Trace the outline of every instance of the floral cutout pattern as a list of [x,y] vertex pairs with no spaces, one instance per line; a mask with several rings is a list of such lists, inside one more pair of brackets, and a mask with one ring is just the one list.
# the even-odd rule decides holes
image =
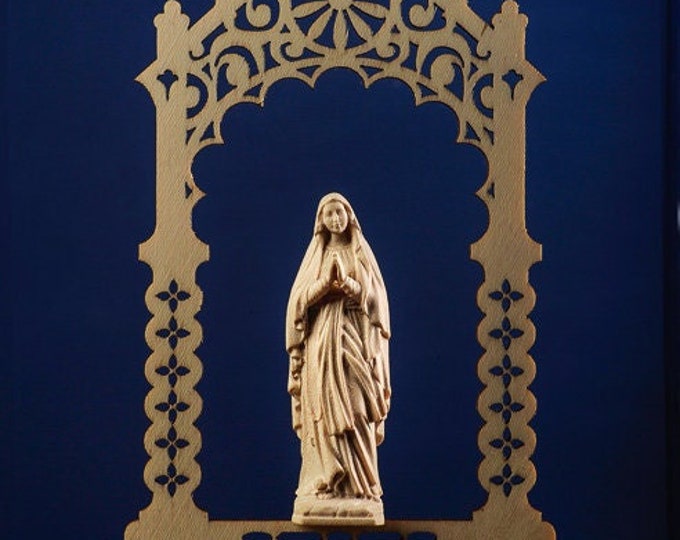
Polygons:
[[332,31],[332,44],[335,48],[344,49],[369,41],[383,23],[388,14],[388,9],[376,2],[368,0],[312,0],[297,5],[293,10],[293,14],[302,30],[306,22],[310,25],[304,30],[308,37],[321,44],[331,45],[331,43],[322,43],[324,36]]
[[189,481],[189,478],[178,473],[176,468],[172,462],[168,466],[166,475],[161,475],[155,478],[156,483],[166,487],[171,497],[174,497],[178,485],[181,485]]
[[[491,483],[501,487],[505,496],[509,497],[514,487],[524,482],[524,477],[514,474],[508,462],[514,451],[525,446],[525,442],[514,436],[509,425],[513,414],[525,409],[525,405],[514,400],[508,390],[514,379],[524,374],[526,370],[514,364],[510,355],[506,353],[500,362],[488,370],[491,375],[501,378],[505,390],[500,401],[490,405],[489,410],[501,415],[505,426],[501,435],[489,441],[490,446],[500,451],[506,463],[500,474],[490,478]],[[508,313],[515,303],[523,299],[525,295],[514,289],[508,279],[504,279],[499,289],[492,291],[487,295],[494,301],[499,302],[504,314]],[[514,340],[524,335],[524,331],[514,326],[507,315],[504,315],[498,328],[492,329],[489,333],[489,337],[501,341],[504,350],[508,351]],[[515,90],[513,85],[510,90]]]
[[176,281],[173,279],[170,283],[167,291],[164,291],[157,294],[156,297],[163,301],[167,301],[169,303],[169,307],[172,313],[176,312],[179,302],[187,300],[192,296],[189,293],[180,289]]
[[167,328],[162,328],[155,333],[159,337],[168,339],[170,346],[173,350],[176,348],[178,341],[190,335],[189,331],[179,326],[174,316],[171,317]]
[[[155,407],[156,410],[167,413],[168,419],[171,425],[165,438],[160,438],[155,441],[155,445],[159,448],[165,449],[170,460],[167,471],[167,475],[160,476],[155,479],[156,483],[165,486],[171,497],[174,497],[177,487],[187,482],[190,479],[184,475],[177,474],[176,468],[174,464],[175,459],[179,450],[186,448],[191,445],[189,441],[180,437],[174,425],[177,419],[178,414],[189,409],[190,405],[179,400],[177,395],[174,390],[171,390],[166,402],[158,403]],[[169,370],[169,366],[164,366],[158,369],[168,372],[169,376],[174,373]],[[178,367],[175,360],[173,369],[177,371]]]
[[501,340],[503,347],[507,351],[512,343],[512,340],[520,337],[524,335],[524,331],[518,328],[513,327],[508,317],[503,317],[500,328],[493,329],[489,334],[490,337]]
[[523,369],[513,364],[509,356],[506,354],[503,358],[500,365],[497,365],[488,370],[493,376],[502,377],[503,384],[506,389],[508,388],[513,378],[520,376],[524,373]]
[[500,289],[492,292],[488,296],[495,301],[500,301],[503,311],[507,313],[513,303],[522,299],[524,295],[518,291],[513,290],[509,282],[506,278],[502,284]]
[[506,497],[507,497],[511,494],[513,487],[523,483],[525,479],[521,476],[513,473],[511,466],[507,464],[503,467],[501,475],[490,478],[490,481],[497,486],[501,486]]
[[167,402],[160,403],[155,406],[156,410],[163,412],[167,412],[171,424],[174,424],[177,418],[177,414],[180,412],[184,412],[191,407],[186,403],[179,401],[175,392],[171,391],[168,398]]
[[190,369],[185,366],[179,364],[175,355],[171,354],[168,364],[160,367],[155,370],[156,373],[162,376],[167,376],[171,388],[175,387],[180,377],[182,377],[190,373]]
[[158,411],[166,413],[170,426],[166,436],[153,441],[157,447],[165,450],[170,461],[167,467],[166,473],[155,478],[156,483],[165,487],[172,498],[177,493],[177,487],[189,481],[189,477],[183,474],[179,474],[174,461],[179,451],[190,446],[190,442],[186,439],[179,436],[175,424],[179,414],[188,410],[190,405],[179,399],[176,388],[180,379],[191,372],[189,368],[179,362],[175,350],[180,340],[190,335],[190,331],[180,325],[176,317],[176,313],[183,302],[191,298],[191,294],[181,288],[176,280],[172,278],[166,290],[154,295],[160,300],[167,303],[171,316],[165,328],[158,329],[155,333],[160,338],[167,339],[172,351],[167,363],[154,370],[157,374],[167,378],[170,389],[166,402],[156,403],[154,408]]
[[514,438],[509,428],[507,427],[503,430],[502,438],[492,440],[489,444],[494,448],[501,450],[504,458],[506,461],[511,457],[513,449],[516,450],[524,446],[525,444],[522,440]]
[[514,401],[508,391],[505,391],[501,402],[494,403],[489,406],[490,410],[501,415],[505,424],[509,424],[513,414],[518,412],[526,408],[523,404]]
[[171,427],[167,434],[166,438],[156,439],[155,444],[160,448],[166,449],[170,460],[174,460],[178,450],[188,447],[190,444],[186,439],[179,438],[175,428]]

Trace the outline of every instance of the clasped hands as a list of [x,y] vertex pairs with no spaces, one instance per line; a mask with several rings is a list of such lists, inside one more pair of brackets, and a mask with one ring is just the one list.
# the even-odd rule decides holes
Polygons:
[[341,259],[337,253],[333,253],[330,271],[330,283],[331,287],[338,289],[342,289],[346,283],[348,278],[348,275],[343,264]]

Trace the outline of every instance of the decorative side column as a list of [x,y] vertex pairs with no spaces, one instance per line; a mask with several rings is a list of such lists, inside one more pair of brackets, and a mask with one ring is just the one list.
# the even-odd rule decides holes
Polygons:
[[478,328],[478,339],[485,351],[478,364],[478,375],[485,387],[478,398],[478,410],[485,423],[478,436],[478,443],[484,457],[478,471],[480,483],[489,493],[488,504],[474,515],[474,521],[488,525],[488,538],[543,537],[550,525],[541,522],[541,514],[530,506],[527,495],[536,482],[536,470],[530,459],[536,444],[536,435],[528,424],[536,411],[536,399],[528,387],[535,377],[536,365],[529,353],[536,336],[535,328],[528,316],[535,304],[536,296],[529,282],[529,268],[541,259],[541,246],[530,237],[525,227],[525,110],[531,92],[544,78],[525,61],[525,31],[528,20],[518,9],[516,2],[507,0],[492,21],[493,29],[480,42],[480,47],[490,50],[490,63],[494,78],[493,93],[495,137],[494,151],[489,154],[489,180],[479,195],[487,204],[489,211],[489,227],[484,236],[471,247],[471,257],[483,265],[485,280],[478,290],[477,301],[485,316]]
[[201,436],[194,424],[202,409],[202,399],[194,389],[202,374],[202,364],[194,352],[202,341],[202,329],[195,317],[202,304],[202,292],[195,282],[197,266],[209,259],[209,247],[198,239],[192,230],[192,209],[202,195],[193,182],[191,175],[192,158],[186,144],[186,107],[188,95],[186,66],[189,18],[181,12],[179,2],[169,1],[161,14],[156,17],[158,57],[156,71],[139,78],[150,92],[157,109],[156,159],[157,163],[156,194],[156,227],[150,239],[140,245],[139,257],[153,269],[153,280],[144,297],[152,316],[145,331],[145,338],[152,351],[145,365],[145,375],[152,387],[145,400],[145,411],[151,422],[143,441],[150,458],[144,470],[144,481],[153,494],[150,506],[140,512],[140,520],[129,525],[125,539],[176,539],[203,538],[207,530],[208,516],[194,505],[192,494],[201,480],[201,470],[194,458],[201,448]]

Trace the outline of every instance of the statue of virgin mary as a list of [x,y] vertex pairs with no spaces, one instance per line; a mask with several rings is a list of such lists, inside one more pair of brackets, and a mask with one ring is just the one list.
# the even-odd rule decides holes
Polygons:
[[291,290],[286,316],[286,346],[290,359],[288,387],[292,402],[293,427],[301,441],[302,464],[292,520],[296,523],[311,525],[337,524],[360,525],[382,525],[384,520],[377,460],[377,446],[384,440],[384,422],[390,407],[390,387],[388,341],[390,334],[388,300],[380,269],[349,202],[339,193],[331,193],[321,198],[316,215],[313,235]]

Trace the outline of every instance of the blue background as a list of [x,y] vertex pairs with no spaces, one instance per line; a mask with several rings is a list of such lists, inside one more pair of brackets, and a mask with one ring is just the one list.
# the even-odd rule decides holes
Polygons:
[[[206,372],[198,388],[206,402],[199,424],[205,442],[199,458],[205,477],[194,498],[214,518],[286,519],[290,514],[299,463],[297,441],[290,427],[282,320],[289,288],[309,238],[318,197],[335,189],[349,197],[382,267],[391,300],[393,407],[380,457],[387,518],[466,518],[486,500],[475,476],[479,461],[476,363],[481,351],[474,334],[480,315],[474,301],[482,270],[468,258],[468,247],[485,229],[486,210],[473,194],[485,178],[486,162],[475,148],[455,144],[457,118],[441,105],[414,107],[411,92],[398,81],[382,81],[365,91],[356,75],[340,70],[322,76],[315,91],[298,82],[282,82],[271,90],[264,109],[242,105],[227,113],[222,125],[227,145],[203,150],[194,163],[195,180],[208,195],[195,209],[195,230],[211,247],[212,258],[197,274],[207,297],[200,315],[206,340],[199,350]],[[141,441],[148,422],[141,408],[147,388],[142,369],[148,352],[142,333],[149,316],[142,299],[151,274],[136,258],[137,244],[152,234],[154,213],[154,108],[144,89],[132,80],[156,56],[153,19],[163,2],[23,2],[9,1],[4,72],[5,188],[3,297],[2,444],[3,538],[121,538],[124,527],[150,499],[141,477],[146,457]],[[528,110],[527,200],[529,233],[544,245],[544,259],[530,274],[539,299],[533,316],[539,335],[532,352],[540,369],[532,387],[538,398],[536,463],[539,477],[530,499],[565,539],[666,539],[662,220],[664,128],[664,2],[658,1],[542,2],[527,0],[521,6],[530,15],[527,56],[549,79],[535,93]],[[208,0],[186,0],[184,8],[194,21],[211,6]],[[487,19],[499,8],[495,0],[470,0],[470,5]]]

